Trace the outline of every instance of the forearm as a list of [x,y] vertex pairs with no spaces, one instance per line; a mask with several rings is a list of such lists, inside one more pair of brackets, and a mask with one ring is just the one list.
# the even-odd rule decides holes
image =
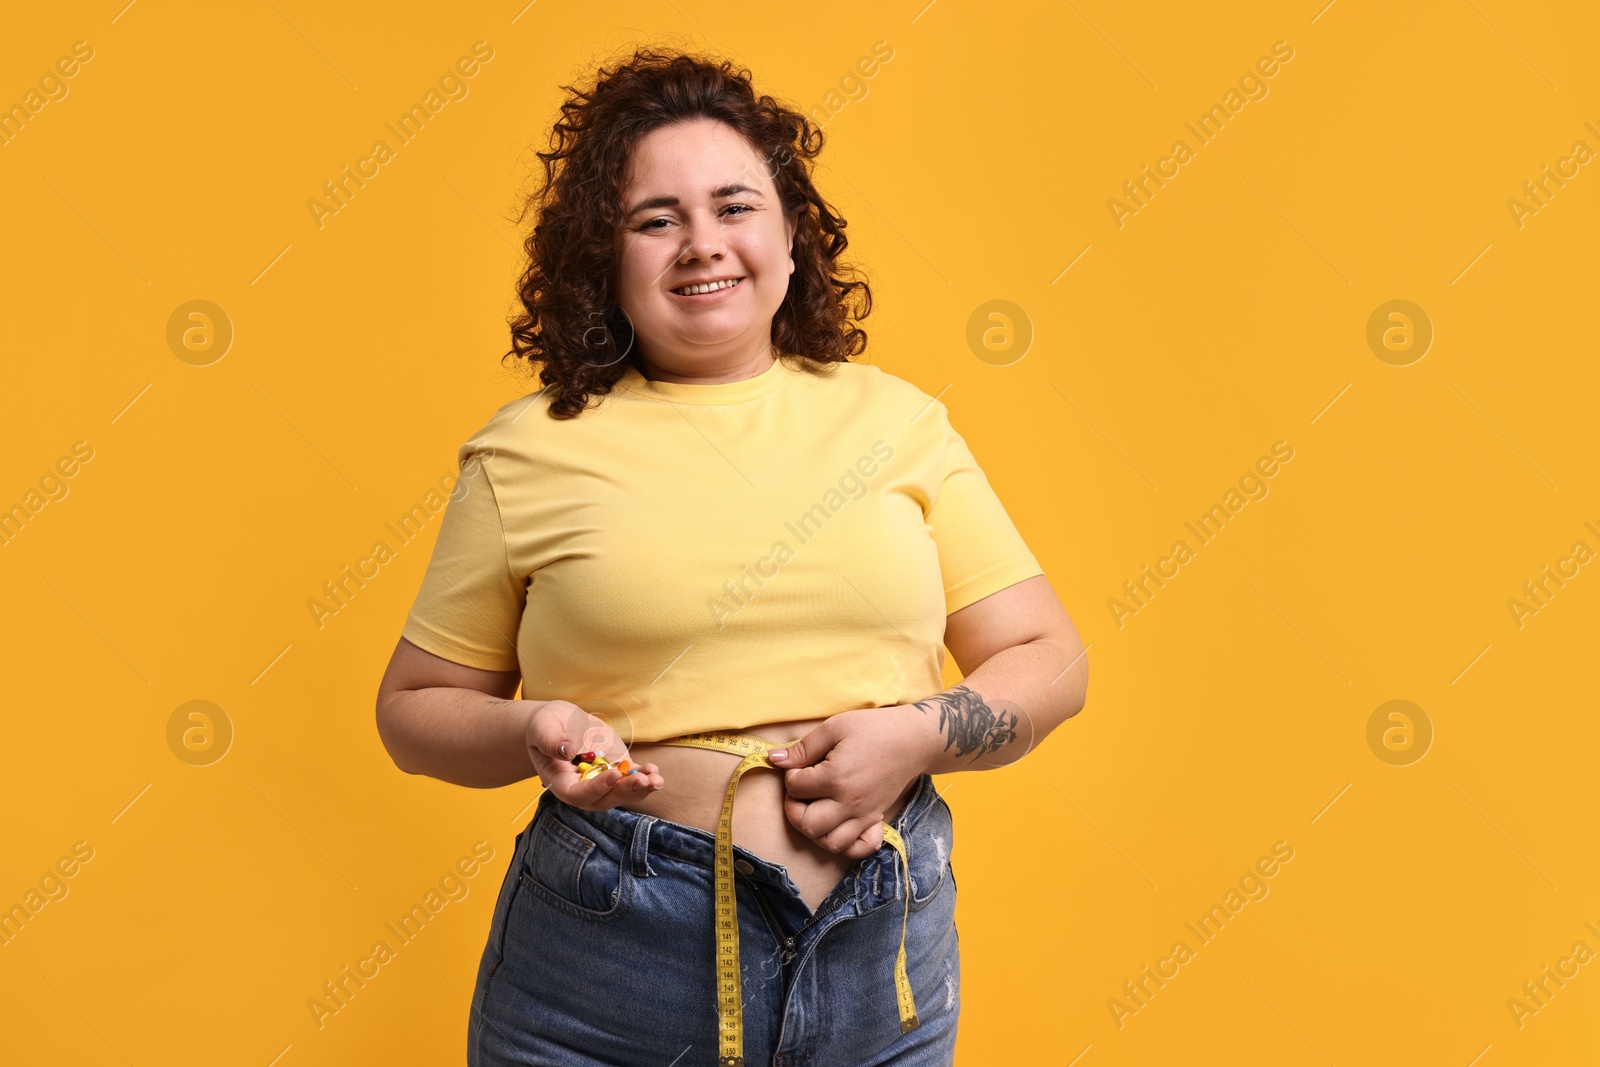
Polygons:
[[1085,706],[1088,673],[1087,660],[1076,641],[1069,646],[1043,639],[1010,647],[992,655],[954,687],[907,706],[908,728],[916,746],[925,754],[925,772],[933,774],[992,769],[1016,762],[1041,743],[1046,735]]
[[408,773],[424,775],[467,787],[494,788],[517,782],[536,775],[526,743],[527,719],[544,701],[505,700],[476,690],[444,686],[392,692],[378,708],[378,728],[382,740],[397,766]]

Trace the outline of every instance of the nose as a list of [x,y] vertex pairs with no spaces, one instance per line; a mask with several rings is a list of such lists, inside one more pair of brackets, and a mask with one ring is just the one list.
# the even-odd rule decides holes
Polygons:
[[683,248],[679,257],[679,264],[688,264],[698,259],[709,260],[719,258],[725,254],[726,245],[722,222],[717,216],[696,213],[687,225]]

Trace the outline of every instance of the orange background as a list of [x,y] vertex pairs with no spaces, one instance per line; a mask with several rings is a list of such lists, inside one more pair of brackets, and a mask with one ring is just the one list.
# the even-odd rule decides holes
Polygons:
[[[959,1062],[1535,1065],[1600,1056],[1600,965],[1593,957],[1520,1024],[1507,1002],[1582,943],[1600,953],[1593,696],[1600,537],[1593,324],[1600,164],[1581,165],[1534,214],[1507,205],[1581,142],[1600,152],[1596,10],[1576,3],[1174,5],[825,4],[778,11],[685,1],[617,5],[107,5],[13,11],[0,38],[0,103],[18,102],[81,40],[94,54],[0,151],[7,221],[0,507],[62,485],[0,552],[8,673],[0,906],[21,901],[81,840],[93,853],[0,953],[7,1053],[15,1063],[461,1063],[472,982],[501,878],[538,783],[480,792],[399,773],[376,737],[374,693],[431,551],[436,521],[319,629],[306,604],[447,475],[461,440],[526,385],[502,366],[521,232],[512,220],[561,93],[592,58],[644,39],[719,50],[749,65],[763,88],[827,120],[822,186],[875,285],[869,360],[943,398],[1091,647],[1089,706],[1016,767],[940,778],[955,813],[964,979]],[[482,840],[494,858],[344,1009],[318,1027],[305,1004]],[[494,50],[466,87],[320,228],[307,205],[480,39]],[[1281,840],[1294,853],[1208,945],[1186,930]],[[1281,40],[1294,53],[1204,146],[1185,130]],[[221,760],[194,766],[170,722],[193,700],[213,703],[233,735]],[[1181,139],[1194,156],[1119,226],[1107,202]],[[1182,939],[1194,956],[1120,1025],[1110,1001]],[[1109,603],[1182,539],[1193,555],[1131,616]],[[170,322],[190,300],[211,301],[232,342],[169,340]],[[1570,578],[1520,622],[1509,604],[1549,563]],[[1368,346],[1368,319],[1389,300],[1409,300],[1429,322],[1381,319],[1396,347]],[[1227,502],[1241,507],[1209,544],[1184,526]],[[1294,455],[1259,483],[1245,476],[1281,440]],[[93,453],[58,484],[47,475],[82,440]],[[869,79],[850,75],[879,40],[894,51]],[[1410,720],[1371,719],[1392,699],[1411,703]]]

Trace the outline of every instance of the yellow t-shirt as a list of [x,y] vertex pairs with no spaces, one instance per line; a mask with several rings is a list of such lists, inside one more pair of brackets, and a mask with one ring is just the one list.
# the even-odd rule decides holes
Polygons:
[[548,417],[548,391],[508,402],[457,450],[460,472],[420,589],[402,632],[415,645],[446,659],[486,670],[521,670],[523,700],[565,699],[612,719],[625,741],[650,742],[686,733],[825,717],[841,711],[910,703],[942,691],[945,616],[1042,571],[939,401],[871,364],[841,363],[820,371],[782,358],[753,379],[713,384],[652,382],[633,369],[598,405],[567,421]]

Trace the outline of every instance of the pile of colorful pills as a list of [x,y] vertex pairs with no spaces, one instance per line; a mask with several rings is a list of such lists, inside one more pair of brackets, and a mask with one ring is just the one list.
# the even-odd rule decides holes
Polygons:
[[580,781],[586,781],[599,775],[613,766],[621,772],[624,777],[641,771],[639,767],[633,765],[629,759],[623,759],[613,765],[602,755],[589,751],[574,756],[571,761],[581,772]]

